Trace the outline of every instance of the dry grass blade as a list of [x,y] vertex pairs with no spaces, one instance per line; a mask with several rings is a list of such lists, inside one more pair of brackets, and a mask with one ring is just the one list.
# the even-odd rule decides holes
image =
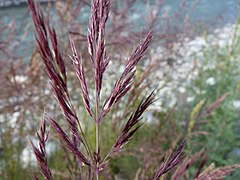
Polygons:
[[195,180],[211,180],[222,179],[233,172],[236,168],[240,168],[240,165],[236,164],[234,165],[228,166],[215,169],[212,168],[214,167],[210,165],[209,168],[208,168],[197,177],[196,176]]
[[214,102],[211,104],[206,108],[206,112],[207,114],[211,113],[211,111],[219,107],[221,104],[226,98],[228,94],[226,93],[223,95]]
[[39,168],[42,174],[45,178],[45,179],[49,179],[49,180],[53,179],[51,172],[48,166],[46,154],[46,150],[45,148],[46,142],[48,138],[48,131],[46,131],[46,125],[45,118],[43,118],[40,124],[39,132],[37,134],[39,142],[39,148],[38,148],[34,145],[32,141],[30,141],[32,148],[34,152],[35,157],[36,157]]
[[162,175],[166,173],[179,164],[182,160],[183,159],[182,152],[184,148],[186,143],[186,139],[185,138],[177,148],[175,152],[171,154],[169,158],[166,161],[161,164],[155,175],[153,179],[156,180],[162,176]]
[[153,33],[151,32],[150,32],[142,43],[139,44],[128,60],[126,64],[125,69],[121,76],[116,82],[114,87],[110,95],[104,104],[103,109],[102,117],[103,117],[109,112],[113,105],[119,101],[131,88],[134,75],[135,75],[136,70],[136,66],[137,64],[144,55],[153,37]]
[[203,168],[207,161],[208,152],[206,152],[202,157],[197,171],[194,177],[194,178],[198,177]]

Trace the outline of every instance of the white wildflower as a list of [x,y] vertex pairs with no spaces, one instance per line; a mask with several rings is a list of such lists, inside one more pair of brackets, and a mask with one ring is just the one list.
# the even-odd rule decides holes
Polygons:
[[185,93],[186,91],[187,90],[183,87],[179,87],[178,89],[180,93]]
[[186,101],[189,102],[193,102],[195,99],[195,97],[193,96],[189,96],[191,97],[187,97]]
[[240,100],[234,100],[236,101],[232,101],[234,102],[232,103],[234,108],[238,109],[239,107],[240,109]]
[[210,85],[211,86],[216,84],[216,81],[214,77],[210,77],[206,80],[206,84]]

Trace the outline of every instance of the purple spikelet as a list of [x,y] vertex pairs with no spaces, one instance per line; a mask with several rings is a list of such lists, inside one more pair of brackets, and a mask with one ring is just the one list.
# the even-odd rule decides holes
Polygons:
[[131,115],[123,129],[121,133],[118,137],[115,143],[110,152],[110,154],[118,151],[127,143],[128,143],[131,138],[136,131],[141,127],[142,123],[140,123],[141,117],[143,113],[147,108],[150,105],[154,102],[154,90],[146,99],[141,101],[134,113]]
[[153,179],[156,180],[161,177],[161,176],[169,171],[173,168],[177,166],[183,159],[182,152],[184,148],[186,143],[186,139],[184,139],[177,148],[176,151],[171,154],[169,158],[162,163],[156,173]]
[[105,28],[109,13],[110,0],[96,0],[92,2],[91,12],[91,16],[89,21],[88,36],[88,48],[89,56],[94,68],[95,72],[95,79],[96,93],[99,98],[100,94],[100,93],[102,85],[103,74],[106,69],[106,68],[109,63],[109,59],[107,56],[105,46]]
[[81,138],[77,128],[77,124],[79,124],[79,121],[74,109],[73,109],[69,95],[67,87],[67,82],[65,66],[61,52],[59,48],[56,33],[54,28],[50,28],[50,25],[45,20],[41,11],[37,9],[35,4],[33,0],[28,0],[28,5],[31,12],[36,31],[35,32],[35,38],[38,46],[38,50],[41,56],[45,66],[45,70],[49,78],[55,98],[56,98],[68,125],[70,130],[72,133],[72,137],[73,141],[78,148],[81,142]]
[[61,140],[65,145],[68,149],[68,150],[72,152],[75,157],[81,162],[84,164],[80,164],[81,166],[85,165],[90,166],[90,162],[87,159],[78,149],[75,145],[69,138],[68,136],[62,129],[55,120],[54,120],[48,116],[46,116],[46,119],[56,131],[59,136]]
[[81,56],[78,54],[76,49],[74,41],[70,38],[71,50],[72,48],[73,56],[71,58],[74,64],[75,70],[78,78],[80,82],[80,86],[82,93],[83,101],[86,109],[88,113],[92,118],[93,116],[93,112],[91,108],[89,96],[88,90],[85,77],[84,68],[84,67]]
[[132,54],[128,60],[126,64],[125,69],[121,76],[116,82],[112,91],[110,95],[107,99],[104,104],[103,109],[102,117],[104,117],[110,110],[113,106],[115,104],[131,89],[132,85],[133,78],[135,74],[136,70],[136,66],[137,64],[144,55],[153,37],[153,33],[151,32],[150,32],[142,43],[139,44]]
[[45,178],[46,179],[50,180],[53,179],[51,172],[48,166],[46,154],[46,147],[45,149],[46,141],[47,141],[49,132],[46,129],[46,125],[45,118],[43,118],[40,124],[39,131],[37,133],[38,138],[39,142],[39,148],[38,148],[34,145],[32,141],[30,141],[32,148],[34,152],[35,158],[36,156],[37,161],[40,171]]

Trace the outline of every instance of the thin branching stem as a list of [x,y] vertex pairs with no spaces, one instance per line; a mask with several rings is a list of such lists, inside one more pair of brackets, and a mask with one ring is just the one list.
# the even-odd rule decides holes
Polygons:
[[[82,136],[83,144],[86,151],[90,157],[93,162],[93,157],[91,152],[90,147],[87,140],[86,139],[84,132],[81,125],[79,121],[77,121],[78,126],[81,134]],[[76,116],[76,112],[69,96],[68,94],[68,96],[71,108],[73,111]]]

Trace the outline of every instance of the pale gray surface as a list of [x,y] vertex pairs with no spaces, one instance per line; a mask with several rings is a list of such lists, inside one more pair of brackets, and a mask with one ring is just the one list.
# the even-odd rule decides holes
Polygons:
[[[0,0],[0,7],[16,6],[19,5],[28,3],[27,2],[27,0]],[[36,1],[45,2],[52,2],[57,0],[38,0]]]

